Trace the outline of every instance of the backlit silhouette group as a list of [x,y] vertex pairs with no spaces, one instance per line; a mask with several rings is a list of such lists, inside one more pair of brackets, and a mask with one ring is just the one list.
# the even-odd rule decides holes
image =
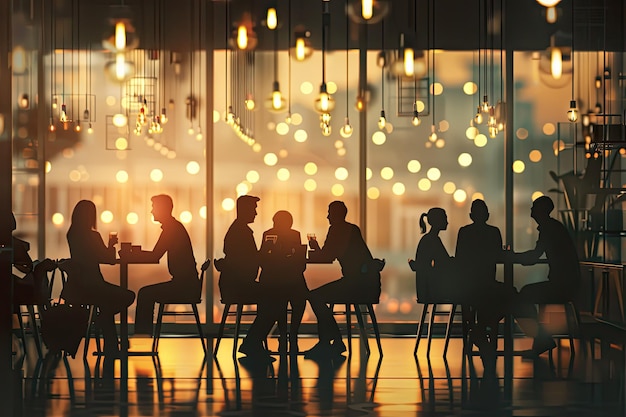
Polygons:
[[[255,360],[268,361],[273,360],[263,343],[276,322],[280,331],[279,353],[298,354],[298,333],[307,301],[317,317],[319,340],[304,356],[313,359],[335,358],[347,351],[330,305],[345,302],[378,303],[381,291],[381,272],[386,262],[373,257],[358,226],[346,221],[347,207],[341,200],[329,203],[327,218],[330,225],[322,247],[314,238],[303,244],[299,231],[292,229],[293,217],[288,211],[280,210],[273,215],[273,227],[263,233],[262,242],[258,248],[251,225],[257,216],[258,196],[243,195],[236,200],[236,217],[224,237],[224,257],[215,261],[222,301],[230,304],[245,303],[258,305],[257,315],[238,351]],[[539,235],[535,248],[525,252],[515,253],[503,248],[500,230],[487,224],[489,213],[484,200],[472,201],[470,216],[473,222],[459,229],[455,257],[450,256],[438,235],[448,227],[447,215],[442,208],[432,208],[420,216],[420,228],[424,235],[419,241],[414,259],[408,263],[416,273],[417,297],[433,297],[464,305],[464,321],[471,322],[469,338],[480,348],[486,371],[495,364],[498,322],[507,314],[512,314],[527,335],[534,338],[531,354],[537,355],[555,346],[551,337],[538,322],[535,304],[562,302],[573,299],[580,279],[576,248],[563,225],[549,215],[555,206],[550,198],[543,196],[532,202],[531,215],[538,225]],[[96,205],[90,200],[81,200],[75,205],[67,237],[72,265],[61,296],[69,303],[96,306],[98,310],[96,322],[104,334],[104,356],[110,360],[120,356],[114,316],[134,302],[136,296],[131,290],[106,282],[99,265],[117,263],[117,236],[111,235],[106,244],[96,227],[97,220]],[[141,256],[142,260],[156,263],[166,254],[170,280],[141,288],[138,293],[134,333],[152,336],[154,305],[164,299],[195,299],[201,291],[197,268],[189,235],[183,224],[172,216],[173,200],[167,195],[157,195],[151,198],[153,219],[161,224],[162,231],[152,251],[119,251],[119,256]],[[14,276],[14,304],[41,304],[49,302],[46,273],[57,266],[51,259],[35,264],[28,255],[28,243],[14,237],[14,266],[23,276]],[[528,265],[536,263],[545,253],[549,267],[548,280],[524,286],[519,292],[513,287],[496,280],[496,263],[508,261]],[[338,259],[343,277],[312,290],[308,290],[304,275],[307,263],[330,263]],[[292,309],[288,321],[288,305]]]

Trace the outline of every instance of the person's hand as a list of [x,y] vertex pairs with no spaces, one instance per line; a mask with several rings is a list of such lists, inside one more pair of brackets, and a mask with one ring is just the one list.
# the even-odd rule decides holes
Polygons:
[[415,260],[412,259],[408,259],[408,263],[412,271],[416,271],[416,265]]
[[109,238],[108,247],[111,247],[117,244],[119,240],[118,239],[117,235],[109,235]]
[[309,242],[309,247],[313,250],[319,250],[320,248],[319,244],[316,239],[309,239],[308,244]]

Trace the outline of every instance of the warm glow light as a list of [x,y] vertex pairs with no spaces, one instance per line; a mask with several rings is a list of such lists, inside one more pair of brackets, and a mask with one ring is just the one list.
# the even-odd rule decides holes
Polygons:
[[373,14],[373,1],[375,0],[362,0],[362,17],[366,20],[368,20],[372,18]]
[[200,166],[198,162],[194,161],[189,161],[186,166],[186,169],[189,174],[194,175],[198,174],[200,171]]
[[578,120],[579,114],[575,100],[571,100],[570,103],[570,107],[567,113],[567,117],[570,122],[575,122]]
[[116,174],[116,181],[120,183],[125,183],[128,181],[129,177],[128,173],[124,170],[119,170]]
[[381,145],[385,143],[386,141],[386,136],[384,132],[380,131],[377,131],[373,133],[372,138],[372,142],[377,145]]
[[472,164],[472,156],[468,153],[461,153],[458,158],[458,162],[460,166],[464,167],[468,167],[469,166]]
[[547,123],[543,125],[542,130],[545,135],[553,135],[556,131],[556,126],[552,123]]
[[434,167],[428,169],[427,174],[428,179],[432,180],[430,181],[435,181],[439,180],[441,176],[441,172],[438,168]]
[[272,153],[267,153],[264,157],[264,163],[269,166],[273,166],[277,164],[278,160],[278,158],[276,154]]
[[245,195],[249,193],[250,192],[252,187],[251,186],[249,183],[245,182],[241,182],[236,186],[236,190],[237,196]]
[[276,177],[281,181],[287,181],[290,177],[290,171],[286,168],[280,168],[277,172]]
[[225,198],[222,202],[221,206],[224,211],[232,211],[235,207],[235,201],[231,198]]
[[370,167],[366,168],[366,180],[371,180],[373,176],[373,172]]
[[305,164],[304,169],[305,173],[309,175],[314,175],[316,174],[318,169],[317,165],[313,162],[309,162]]
[[531,197],[531,201],[533,201],[540,197],[544,195],[541,191],[536,191],[532,193]]
[[295,57],[296,55],[296,60],[301,61],[303,61],[306,57],[306,50],[305,39],[302,37],[298,37],[296,40],[296,50]]
[[269,7],[267,11],[266,24],[268,28],[268,29],[272,30],[276,29],[278,23],[277,19],[277,15],[276,8],[272,7]]
[[393,184],[392,189],[392,193],[395,195],[399,196],[404,194],[406,190],[406,188],[404,184],[400,182],[397,182]]
[[368,198],[374,200],[378,199],[380,196],[380,192],[378,188],[376,187],[370,187],[369,189],[368,187],[367,194]]
[[464,190],[460,189],[457,189],[453,194],[453,198],[455,202],[460,203],[461,203],[465,202],[467,198],[467,194]]
[[405,48],[404,53],[404,67],[405,75],[409,77],[413,76],[415,72],[414,57],[414,50],[411,48]]
[[334,184],[331,188],[331,192],[335,197],[339,197],[343,195],[345,191],[343,185],[339,184]]
[[288,134],[289,132],[289,126],[288,124],[284,122],[281,122],[276,125],[276,131],[279,135],[283,136]]
[[472,95],[476,93],[478,89],[476,83],[469,81],[463,84],[463,92],[467,95]]
[[106,224],[108,224],[112,222],[114,218],[114,217],[112,212],[108,210],[104,210],[101,214],[100,217],[101,221]]
[[407,167],[408,171],[412,173],[416,173],[420,171],[421,167],[421,163],[419,161],[415,160],[410,160],[407,165]]
[[562,53],[559,47],[553,47],[551,51],[551,73],[553,78],[557,80],[561,78],[562,74]]
[[115,28],[115,48],[119,51],[123,51],[126,47],[126,27],[124,22],[120,21],[116,23]]
[[453,194],[456,190],[456,185],[452,182],[446,182],[443,186],[443,191],[447,194]]
[[541,5],[545,7],[553,7],[557,5],[562,0],[537,0],[537,2]]
[[382,179],[388,180],[392,179],[394,175],[394,172],[392,168],[390,167],[385,167],[381,169],[380,174]]
[[127,139],[123,137],[120,137],[116,139],[115,144],[115,148],[118,150],[124,150],[128,149],[128,141]]
[[253,184],[258,182],[260,178],[260,176],[258,172],[254,170],[251,170],[247,172],[246,176],[246,180],[249,182]]
[[533,150],[529,153],[529,157],[530,161],[534,162],[538,162],[541,161],[542,157],[542,155],[541,151],[537,150]]
[[[523,140],[527,139],[529,134],[528,130],[524,128],[520,128],[516,130],[516,135],[518,139]],[[545,125],[544,124],[544,129],[545,129]],[[545,130],[544,131],[545,134]]]
[[431,187],[431,182],[430,180],[426,178],[423,178],[418,181],[418,188],[422,191],[428,191]]
[[139,217],[137,213],[133,212],[129,212],[126,217],[126,220],[128,224],[133,225],[137,224],[139,220]]
[[513,166],[512,167],[514,172],[520,174],[518,173],[523,173],[525,169],[525,165],[523,161],[519,160],[517,160],[513,162]]
[[187,211],[182,211],[179,217],[181,222],[187,224],[191,222],[193,217],[191,212]]
[[338,167],[335,171],[335,178],[338,180],[342,181],[347,179],[349,174],[347,169],[344,167]]
[[64,221],[64,217],[62,213],[57,212],[53,214],[51,218],[52,222],[55,226],[59,226],[63,225]]
[[547,7],[546,10],[546,20],[547,22],[552,24],[556,22],[557,20],[557,11],[555,7]]
[[160,182],[163,178],[163,172],[159,169],[153,169],[150,173],[150,179],[154,182]]
[[248,40],[247,29],[245,25],[241,25],[238,27],[237,34],[237,45],[239,49],[244,50],[247,48],[248,44]]
[[477,128],[473,126],[471,126],[466,129],[466,137],[471,140],[474,140],[476,136],[477,136],[479,132]]
[[199,214],[202,219],[206,220],[207,216],[207,209],[205,205],[202,205],[199,210]]
[[474,140],[474,144],[478,147],[484,147],[488,143],[488,139],[487,138],[484,134],[481,133],[477,135]]
[[310,178],[306,180],[305,179],[304,186],[305,190],[310,192],[314,191],[317,187],[317,184],[315,180]]

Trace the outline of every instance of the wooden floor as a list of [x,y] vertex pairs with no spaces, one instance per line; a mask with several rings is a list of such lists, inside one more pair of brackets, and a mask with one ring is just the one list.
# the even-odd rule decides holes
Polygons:
[[[483,384],[481,358],[473,357],[475,376],[463,377],[461,339],[452,339],[446,360],[442,359],[443,339],[434,339],[430,360],[426,358],[426,344],[421,345],[416,359],[413,355],[414,338],[382,338],[383,358],[379,355],[374,342],[369,357],[361,353],[358,338],[353,340],[354,351],[343,360],[318,362],[299,356],[294,360],[278,356],[270,366],[246,363],[240,354],[234,360],[232,356],[232,339],[223,339],[217,360],[211,356],[205,361],[199,339],[163,338],[160,345],[160,372],[156,372],[152,358],[134,357],[129,360],[128,402],[120,403],[120,385],[118,364],[113,385],[103,384],[95,372],[96,357],[88,357],[88,373],[81,358],[68,358],[69,376],[62,360],[39,376],[41,364],[34,360],[36,352],[29,349],[23,364],[23,398],[17,416],[346,416],[443,416],[460,415],[483,416],[625,416],[623,365],[621,351],[602,359],[585,358],[579,346],[571,371],[568,372],[570,354],[566,341],[555,353],[551,367],[546,353],[536,361],[513,357],[513,375],[505,375],[503,357],[498,358],[498,383],[490,388]],[[151,340],[131,338],[132,350],[149,350]],[[299,349],[304,350],[313,345],[317,339],[302,337]],[[529,348],[529,339],[515,339],[515,350]],[[277,342],[271,339],[270,347]]]

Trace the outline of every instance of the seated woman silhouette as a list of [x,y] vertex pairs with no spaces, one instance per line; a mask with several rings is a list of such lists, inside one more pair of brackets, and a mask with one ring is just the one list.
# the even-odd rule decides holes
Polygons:
[[72,214],[70,227],[67,233],[67,239],[72,260],[77,267],[73,277],[71,271],[61,296],[68,302],[78,304],[92,304],[98,307],[99,311],[96,323],[102,330],[104,341],[104,350],[105,356],[114,357],[119,354],[118,340],[114,316],[134,302],[135,294],[131,291],[105,281],[100,269],[100,263],[114,264],[116,260],[115,246],[118,237],[110,237],[106,246],[100,234],[96,229],[96,221],[97,217],[95,204],[88,200],[81,200],[75,206]]
[[430,298],[441,299],[449,299],[457,294],[451,282],[455,280],[454,259],[448,253],[439,236],[440,232],[447,229],[448,222],[445,210],[435,206],[427,212],[422,214],[419,221],[421,233],[426,233],[425,217],[430,225],[430,229],[419,241],[416,252],[415,260],[408,260],[412,270],[416,271],[416,286],[418,297],[425,295]]

